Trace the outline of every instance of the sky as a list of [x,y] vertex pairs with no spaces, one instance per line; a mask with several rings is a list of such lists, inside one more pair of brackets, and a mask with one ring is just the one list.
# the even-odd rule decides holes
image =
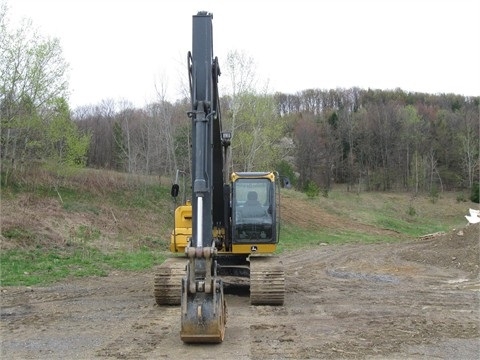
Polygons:
[[[229,52],[238,51],[253,59],[257,84],[269,92],[293,93],[311,88],[328,89],[359,87],[385,90],[399,88],[405,91],[433,93],[452,93],[468,96],[480,96],[480,0],[175,0],[6,0],[9,7],[8,17],[14,22],[24,18],[31,19],[42,35],[60,39],[64,57],[69,64],[70,103],[72,107],[97,104],[104,100],[127,101],[139,107],[156,100],[158,89],[164,88],[168,100],[174,101],[183,97],[187,80],[187,53],[192,47],[192,16],[201,10],[213,13],[214,55],[219,58],[220,69]],[[228,92],[229,79],[220,77],[220,91]]]

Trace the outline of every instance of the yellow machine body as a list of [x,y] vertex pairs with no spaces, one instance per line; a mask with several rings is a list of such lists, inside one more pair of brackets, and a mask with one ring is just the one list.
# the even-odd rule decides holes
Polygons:
[[[177,207],[175,210],[174,228],[171,233],[169,250],[173,253],[184,253],[189,244],[192,234],[193,223],[192,222],[192,206],[190,201],[186,201],[186,203]],[[226,229],[215,227],[212,230],[212,239],[223,239],[217,243],[222,244],[217,248],[219,257],[223,254],[232,254],[245,255],[254,253],[257,254],[273,254],[277,249],[277,241],[262,242],[260,237],[256,241],[245,243],[239,243],[233,240],[230,246],[224,241]],[[237,173],[235,172],[230,175],[232,189],[237,181],[244,179],[267,179],[274,189],[276,180],[274,172],[256,173]],[[245,198],[248,195],[241,193],[247,191],[243,189],[231,195],[236,198],[241,197]],[[277,209],[274,213],[272,222],[272,226],[276,226],[279,217]],[[246,188],[248,189],[255,188],[254,184],[253,186]]]

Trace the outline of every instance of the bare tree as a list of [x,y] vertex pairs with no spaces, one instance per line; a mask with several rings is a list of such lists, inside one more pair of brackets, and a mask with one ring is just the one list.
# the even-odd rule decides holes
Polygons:
[[229,126],[234,137],[237,126],[237,117],[242,105],[242,101],[241,99],[244,94],[252,93],[254,90],[255,65],[253,59],[243,52],[233,51],[228,53],[227,58],[227,68],[226,72],[230,78],[230,82],[229,86],[223,86],[230,90],[227,92],[230,93],[230,101],[229,108],[231,113],[230,120],[225,122]]
[[317,177],[317,167],[320,163],[322,149],[319,140],[321,136],[319,127],[315,123],[311,115],[307,115],[300,118],[295,125],[294,132],[294,142],[296,146],[296,161],[297,169],[300,175],[298,181],[299,188],[302,189],[306,187],[310,181],[315,181]]
[[479,116],[471,109],[465,109],[458,115],[462,121],[458,132],[458,136],[461,146],[463,156],[462,159],[463,168],[465,173],[469,188],[472,188],[475,178],[479,171],[480,167],[480,152],[479,148],[480,140],[479,132],[480,128],[479,121]]
[[157,105],[155,108],[155,116],[158,127],[159,143],[164,143],[165,146],[164,155],[168,161],[164,170],[167,174],[173,174],[178,169],[178,165],[175,148],[175,127],[173,121],[173,109],[171,104],[166,100],[167,86],[163,82],[156,86],[157,100]]
[[130,173],[134,172],[135,160],[135,153],[133,149],[132,130],[131,125],[133,114],[133,110],[131,104],[125,100],[120,103],[120,110],[116,118],[119,124],[120,130],[121,128],[121,133],[117,134],[120,136],[115,136],[115,141],[119,150],[121,151],[122,155],[126,161],[126,171]]

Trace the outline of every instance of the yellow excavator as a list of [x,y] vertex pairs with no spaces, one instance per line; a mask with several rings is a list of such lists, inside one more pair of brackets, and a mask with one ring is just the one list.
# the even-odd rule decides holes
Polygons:
[[[192,108],[188,115],[191,120],[192,134],[191,199],[183,202],[175,211],[175,222],[170,241],[171,256],[156,271],[154,285],[154,294],[157,305],[181,305],[181,340],[187,343],[218,343],[224,340],[227,311],[224,290],[224,279],[241,278],[248,279],[251,305],[284,305],[285,279],[282,263],[275,254],[279,235],[279,175],[274,171],[256,172],[235,172],[228,174],[227,157],[232,138],[231,133],[221,129],[221,117],[218,88],[218,80],[220,73],[218,59],[213,56],[212,13],[200,12],[193,16],[193,42],[192,51],[188,53],[188,67]],[[172,187],[172,196],[176,198],[179,192],[178,177]]]

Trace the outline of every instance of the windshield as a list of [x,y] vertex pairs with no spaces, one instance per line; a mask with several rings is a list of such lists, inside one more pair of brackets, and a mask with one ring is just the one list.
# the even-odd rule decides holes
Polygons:
[[272,238],[272,205],[273,199],[272,182],[267,179],[238,179],[234,184],[233,198],[234,202],[234,230],[236,239],[248,241],[268,240]]

